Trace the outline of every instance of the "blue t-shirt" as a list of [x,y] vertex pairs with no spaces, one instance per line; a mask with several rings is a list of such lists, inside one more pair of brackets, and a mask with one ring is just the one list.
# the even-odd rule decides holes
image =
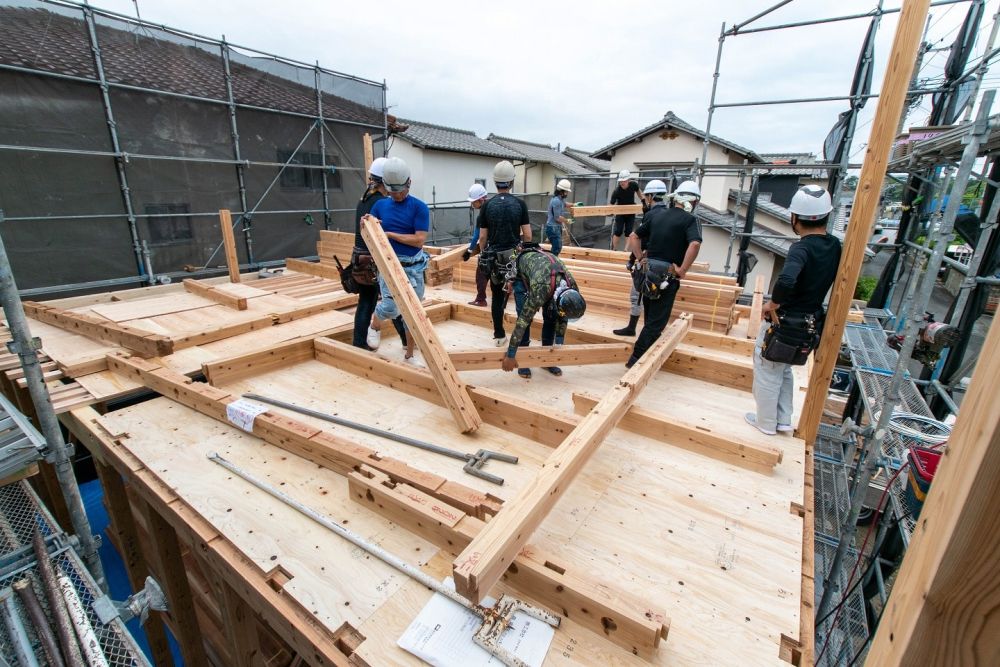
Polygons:
[[562,197],[555,195],[551,198],[548,208],[546,224],[560,226],[558,218],[564,216],[566,207]]
[[[396,202],[390,197],[379,200],[371,210],[371,214],[382,221],[382,227],[385,232],[393,232],[403,234],[412,234],[416,232],[430,230],[430,219],[428,206],[416,197],[408,196],[401,202]],[[421,252],[423,248],[406,245],[390,239],[390,243],[397,255],[401,257],[411,257]]]

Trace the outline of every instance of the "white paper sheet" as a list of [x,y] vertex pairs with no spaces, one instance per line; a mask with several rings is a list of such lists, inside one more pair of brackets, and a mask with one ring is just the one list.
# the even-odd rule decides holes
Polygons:
[[[473,636],[481,623],[481,619],[455,602],[439,594],[435,593],[397,642],[400,647],[436,667],[476,667],[481,666],[502,667],[502,662],[473,642]],[[554,628],[539,620],[517,612],[510,627],[501,638],[501,645],[532,667],[541,667],[554,635]],[[454,590],[453,582],[449,576],[443,583]],[[494,600],[487,598],[483,604],[490,606],[494,605]]]
[[268,411],[268,406],[264,404],[251,401],[247,399],[240,398],[228,404],[226,408],[227,419],[233,424],[243,430],[252,433],[253,429],[253,422],[258,415]]

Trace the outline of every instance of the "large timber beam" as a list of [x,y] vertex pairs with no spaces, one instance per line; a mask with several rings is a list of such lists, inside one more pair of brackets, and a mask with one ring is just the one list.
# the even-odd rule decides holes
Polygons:
[[224,209],[219,211],[221,235],[228,273],[232,283],[240,283],[239,263],[237,251],[235,242],[232,219],[230,210]]
[[1000,369],[1000,327],[994,321],[982,349],[991,353],[981,355],[945,453],[936,473],[865,663],[871,665],[984,665],[1000,663],[1000,587],[997,574],[1000,569],[1000,395],[995,388]]
[[285,265],[288,270],[325,279],[339,281],[339,273],[336,266],[321,262],[317,263],[295,258],[286,258]]
[[685,334],[691,323],[691,315],[685,314],[667,328],[663,335],[602,399],[548,458],[536,478],[515,498],[507,503],[454,562],[453,575],[457,591],[478,604],[496,583],[535,530],[545,518],[579,472],[611,431],[625,415],[629,408]]
[[239,297],[220,290],[214,286],[205,284],[193,279],[183,279],[183,285],[186,291],[190,293],[215,302],[222,305],[239,310],[246,310],[248,306],[246,297]]
[[144,356],[163,356],[171,354],[174,350],[174,342],[168,337],[117,323],[92,315],[65,310],[42,303],[28,301],[23,303],[25,314],[32,318],[68,331],[84,335],[91,338],[121,346]]
[[[632,345],[624,343],[593,344],[535,347],[523,347],[518,349],[517,360],[520,367],[566,366],[617,363],[626,361],[629,357]],[[498,370],[507,350],[495,348],[453,349],[448,354],[458,371],[491,369]]]
[[482,422],[465,384],[459,376],[423,308],[377,219],[368,216],[362,223],[362,235],[380,271],[380,278],[385,281],[408,328],[408,334],[413,335],[448,409],[463,433],[477,430]]
[[642,206],[637,204],[632,205],[617,205],[595,206],[569,206],[569,212],[574,218],[581,217],[600,217],[616,215],[638,215],[642,213]]
[[[575,573],[573,566],[553,553],[546,553],[531,545],[525,545],[504,574],[504,581],[525,595],[532,597],[547,607],[621,646],[632,653],[650,660],[661,640],[667,637],[669,623],[664,610],[651,607],[642,601],[620,591],[612,592],[605,586],[595,584],[584,574]],[[348,475],[350,495],[353,500],[453,554],[459,554],[484,527],[485,523],[406,485],[395,484],[382,473],[365,467]]]

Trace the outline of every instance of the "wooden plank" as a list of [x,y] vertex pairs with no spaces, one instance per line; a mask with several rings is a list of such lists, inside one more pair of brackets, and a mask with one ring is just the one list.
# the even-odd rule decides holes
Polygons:
[[370,172],[371,166],[374,160],[374,152],[372,138],[370,133],[366,132],[363,136],[364,166],[366,176]]
[[408,328],[408,335],[413,335],[448,409],[462,432],[474,431],[481,425],[482,421],[464,383],[459,376],[407,278],[380,224],[376,219],[369,216],[362,224],[362,235],[379,269],[381,279],[385,281]]
[[[567,366],[595,364],[621,363],[629,358],[632,345],[624,343],[605,344],[523,347],[518,349],[518,363],[521,368],[551,366]],[[451,350],[448,354],[457,370],[499,369],[507,349],[489,348]]]
[[[782,450],[736,440],[714,433],[710,430],[677,421],[655,411],[632,405],[617,427],[622,429],[714,458],[758,471],[768,471],[782,461]],[[583,392],[574,392],[572,396],[577,413],[583,415],[588,413],[600,402],[600,397]]]
[[183,284],[186,290],[191,293],[213,301],[220,304],[239,310],[247,310],[247,299],[243,297],[239,297],[225,293],[210,285],[206,285],[196,280],[190,279],[184,279]]
[[571,205],[567,207],[571,216],[575,218],[584,217],[599,217],[617,215],[637,215],[642,214],[642,206],[637,203],[632,205],[581,206],[573,206]]
[[126,325],[118,324],[93,316],[61,309],[45,304],[27,301],[23,303],[25,314],[32,318],[71,332],[80,334],[91,338],[121,346],[145,356],[165,356],[173,353],[173,342],[167,337]]
[[329,280],[335,280],[339,282],[339,274],[335,266],[323,263],[316,263],[294,258],[286,258],[285,265],[288,270]]
[[881,191],[890,152],[910,81],[930,0],[910,0],[903,5],[890,54],[858,184],[845,239],[839,270],[833,285],[820,345],[815,353],[815,362],[810,375],[805,402],[799,419],[798,434],[809,443],[815,440],[835,363],[839,353],[848,313],[875,218],[879,210]]
[[937,665],[996,664],[1000,656],[1000,589],[997,585],[997,573],[1000,568],[1000,394],[996,390],[996,379],[1000,373],[1000,328],[994,320],[982,349],[995,352],[981,355],[944,454],[928,492],[921,513],[866,660],[871,665],[918,664]]
[[[524,595],[533,598],[554,612],[569,618],[591,631],[648,660],[667,636],[669,625],[666,613],[624,593],[594,582],[574,572],[573,568],[556,554],[544,552],[532,545],[525,545],[503,576],[503,580]],[[411,487],[396,484],[377,471],[363,468],[348,475],[350,496],[353,500],[454,554],[463,550],[486,524]]]
[[430,259],[429,265],[432,271],[441,271],[458,265],[462,260],[464,253],[468,247],[464,245],[460,245]]
[[233,229],[233,224],[230,211],[226,209],[221,209],[219,213],[222,241],[230,282],[235,283],[240,283],[239,264]]
[[763,275],[756,276],[747,330],[747,338],[756,339],[760,330],[762,319],[762,312],[765,280]]
[[667,328],[661,337],[582,420],[559,447],[549,456],[538,475],[516,498],[507,502],[498,514],[453,563],[453,575],[457,590],[467,598],[479,603],[496,583],[517,554],[565,491],[569,484],[610,432],[625,415],[628,409],[682,338],[690,326],[690,316],[685,316]]
[[305,337],[288,341],[250,353],[202,364],[202,371],[209,383],[215,386],[226,384],[241,378],[293,365],[305,360],[313,358],[313,337]]

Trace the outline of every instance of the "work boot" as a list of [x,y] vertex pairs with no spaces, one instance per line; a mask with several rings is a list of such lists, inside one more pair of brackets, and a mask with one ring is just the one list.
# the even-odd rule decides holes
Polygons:
[[632,355],[627,361],[625,365],[626,368],[632,368],[637,361],[638,361],[638,357]]
[[632,336],[636,334],[636,326],[640,316],[634,315],[630,317],[628,325],[624,328],[613,330],[613,334],[621,336]]
[[562,376],[563,372],[562,372],[561,368],[554,366],[548,367],[543,367],[544,370],[557,377]]

